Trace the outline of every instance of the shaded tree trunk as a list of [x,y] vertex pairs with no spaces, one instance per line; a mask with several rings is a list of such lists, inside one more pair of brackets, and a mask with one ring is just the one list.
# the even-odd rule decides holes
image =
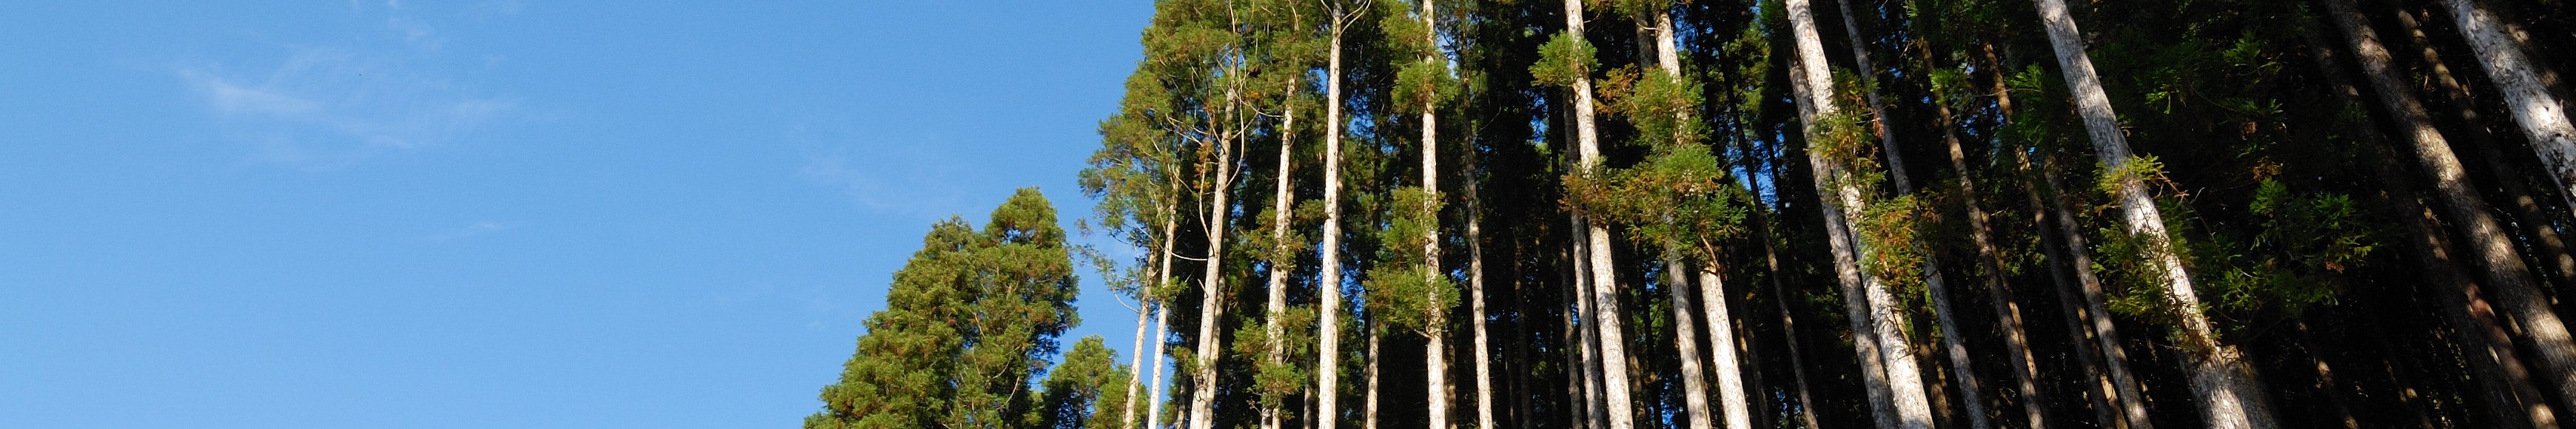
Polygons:
[[2471,250],[2477,253],[2488,280],[2497,287],[2500,301],[2519,323],[2540,355],[2549,375],[2547,384],[2557,389],[2563,397],[2576,397],[2576,343],[2538,288],[2538,284],[2487,204],[2478,196],[2445,138],[2433,126],[2424,106],[2391,69],[2390,56],[2363,19],[2347,0],[2326,0],[2337,27],[2343,31],[2367,80],[2381,101],[2382,116],[2406,135],[2404,141],[2433,182],[2435,192]]
[[2550,169],[2562,195],[2572,209],[2576,206],[2576,170],[2576,125],[2571,125],[2563,104],[2546,88],[2521,47],[2507,32],[2502,21],[2475,0],[2440,0],[2440,4],[2453,15],[2456,28],[2476,53],[2478,63],[2504,97],[2510,116],[2528,138],[2533,149]]

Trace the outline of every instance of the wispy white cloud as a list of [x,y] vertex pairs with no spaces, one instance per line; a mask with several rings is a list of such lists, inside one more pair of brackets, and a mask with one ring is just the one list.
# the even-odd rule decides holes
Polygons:
[[964,201],[959,194],[955,166],[970,161],[955,159],[941,145],[928,142],[900,144],[884,142],[882,138],[863,137],[845,127],[808,125],[791,126],[787,138],[800,152],[804,161],[797,172],[807,180],[836,188],[863,209],[918,218],[948,217]]
[[399,2],[387,2],[386,25],[356,40],[397,40],[401,43],[286,46],[288,58],[272,66],[237,67],[219,63],[188,64],[176,67],[175,74],[197,95],[228,132],[260,149],[255,160],[312,169],[336,168],[384,153],[415,150],[467,135],[513,113],[520,106],[516,98],[480,93],[469,83],[462,83],[421,64],[435,64],[444,39],[426,22],[408,16]]
[[513,227],[489,220],[485,220],[464,226],[451,229],[424,237],[424,240],[436,243],[443,243],[455,240],[494,233]]

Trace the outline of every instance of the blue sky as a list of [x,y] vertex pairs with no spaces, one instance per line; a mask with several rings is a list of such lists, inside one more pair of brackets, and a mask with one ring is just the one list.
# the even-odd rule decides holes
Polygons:
[[[66,428],[168,425],[228,428],[792,427],[819,406],[814,392],[835,378],[868,314],[882,306],[884,286],[932,221],[958,213],[977,223],[1015,187],[1041,186],[1070,222],[1090,209],[1072,182],[1138,53],[1136,38],[1152,11],[1147,1],[1023,1],[703,2],[363,1],[275,2],[10,2],[0,17],[0,246],[0,428]],[[1125,349],[1134,316],[1086,278],[1081,334],[1100,334]]]

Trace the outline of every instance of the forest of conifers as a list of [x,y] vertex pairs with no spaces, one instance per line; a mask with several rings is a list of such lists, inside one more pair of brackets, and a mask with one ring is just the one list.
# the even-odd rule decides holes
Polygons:
[[[1133,251],[1071,246],[1044,196],[1023,189],[979,230],[958,219],[937,224],[891,286],[887,302],[807,428],[1840,428],[2559,428],[2576,419],[2576,338],[2568,328],[2576,277],[2576,135],[2567,112],[2576,8],[2561,0],[1164,0],[1142,35],[1143,54],[1080,182],[1097,209],[1075,223]],[[1073,323],[1078,266],[1139,311],[1133,339],[1058,339]],[[1108,342],[1155,352],[1118,357]]]

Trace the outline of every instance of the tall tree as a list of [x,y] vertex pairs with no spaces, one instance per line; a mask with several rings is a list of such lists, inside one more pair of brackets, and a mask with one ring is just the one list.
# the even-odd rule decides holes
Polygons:
[[1342,413],[1338,405],[1342,329],[1341,324],[1344,304],[1341,255],[1342,237],[1341,191],[1342,185],[1342,137],[1346,124],[1342,86],[1344,78],[1342,65],[1344,36],[1356,13],[1339,1],[1333,1],[1328,11],[1327,62],[1325,78],[1325,145],[1323,153],[1323,190],[1324,220],[1321,228],[1319,297],[1318,362],[1316,369],[1317,408],[1316,425],[1321,429],[1337,428]]
[[1823,208],[1824,225],[1854,335],[1853,345],[1864,370],[1864,386],[1871,392],[1873,413],[1881,427],[1915,429],[1932,427],[1932,416],[1922,381],[1907,340],[1901,330],[1904,323],[1892,295],[1876,276],[1861,269],[1864,242],[1858,238],[1851,220],[1864,217],[1865,204],[1860,175],[1843,165],[1865,144],[1850,130],[1852,119],[1841,112],[1834,99],[1835,85],[1827,67],[1811,3],[1805,0],[1787,0],[1795,57],[1791,85],[1798,97],[1801,122],[1807,127],[1808,157]]
[[1078,322],[1071,303],[1077,291],[1070,256],[1052,206],[1033,188],[1023,188],[995,211],[980,233],[955,217],[933,225],[922,249],[893,277],[886,309],[870,316],[868,334],[860,337],[858,350],[846,365],[840,381],[821,390],[825,409],[805,419],[807,428],[896,427],[1016,427],[1038,403],[1029,386],[1047,356],[1058,351],[1057,336]]
[[2572,125],[2561,100],[2550,92],[2515,36],[2509,35],[2502,20],[2476,0],[2440,0],[2440,4],[2453,16],[2454,26],[2469,43],[2478,58],[2477,62],[2504,97],[2510,116],[2521,128],[2534,150],[2547,165],[2571,209],[2576,209],[2576,125]]
[[2180,329],[2193,386],[2209,427],[2226,429],[2274,427],[2273,420],[2238,348],[2220,342],[2202,306],[2189,274],[2140,173],[2132,166],[2140,165],[2128,145],[2063,0],[2034,0],[2080,115],[2104,167],[2105,183],[2116,183],[2116,194],[2126,232],[2144,243],[2141,257],[2152,258]]
[[2326,6],[2338,28],[2342,30],[2366,78],[2381,102],[2384,118],[2403,132],[2404,140],[2425,173],[2431,176],[2435,193],[2471,248],[2478,256],[2487,279],[2496,286],[2501,303],[2523,328],[2551,377],[2546,384],[2558,390],[2563,397],[2576,394],[2576,342],[2539,291],[2539,285],[2492,210],[2476,192],[2447,140],[2433,126],[2428,112],[2406,84],[2390,68],[2390,55],[2348,0],[2326,0]]

